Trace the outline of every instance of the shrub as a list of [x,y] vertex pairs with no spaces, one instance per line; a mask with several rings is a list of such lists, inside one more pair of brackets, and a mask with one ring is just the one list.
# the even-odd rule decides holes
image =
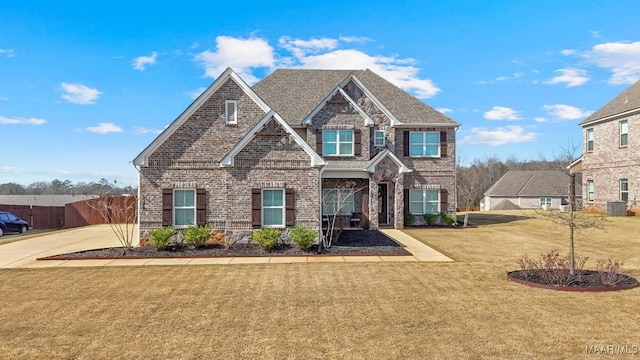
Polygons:
[[161,227],[154,229],[149,232],[149,240],[153,247],[157,250],[161,250],[165,249],[171,236],[173,236],[175,232],[173,228],[168,226],[164,226],[166,227]]
[[207,225],[203,226],[191,226],[186,229],[184,236],[184,241],[196,247],[200,247],[204,246],[211,233],[211,229]]
[[441,211],[440,216],[442,220],[446,225],[450,226],[456,223],[456,219],[455,217],[444,212],[442,212]]
[[290,230],[290,236],[291,240],[297,244],[301,249],[306,250],[310,248],[314,245],[317,232],[307,228],[301,225],[297,225]]
[[280,235],[280,230],[273,228],[266,228],[257,230],[252,233],[252,239],[255,241],[266,250],[268,251],[274,248],[278,244],[278,240]]
[[570,275],[569,257],[561,256],[557,250],[552,250],[547,253],[540,254],[540,260],[529,258],[526,254],[517,261],[524,273],[525,278],[538,277],[544,284],[564,286],[568,286],[575,281],[582,281],[583,269],[588,257],[576,256],[575,269],[575,275]]
[[439,215],[433,214],[424,214],[423,217],[424,220],[427,225],[431,226],[435,224],[437,220],[438,216]]
[[404,225],[406,226],[410,226],[415,224],[415,219],[416,221],[415,215],[409,212],[405,212],[404,215]]
[[620,271],[623,265],[623,261],[614,261],[610,259],[606,260],[597,260],[597,270],[600,275],[603,286],[614,286],[625,279],[620,275]]

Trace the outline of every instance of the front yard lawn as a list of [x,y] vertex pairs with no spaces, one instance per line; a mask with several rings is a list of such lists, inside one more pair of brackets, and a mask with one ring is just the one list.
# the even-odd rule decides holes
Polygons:
[[[420,229],[407,232],[457,260],[453,263],[328,263],[192,266],[165,266],[0,270],[0,352],[3,358],[47,359],[58,358],[100,359],[125,358],[205,358],[398,359],[497,359],[593,359],[593,346],[628,346],[630,352],[640,344],[640,322],[636,321],[640,302],[640,289],[606,293],[569,293],[535,289],[506,280],[506,271],[515,269],[517,257],[527,252],[532,256],[551,249],[567,250],[565,231],[534,219],[518,218],[513,221],[481,224],[476,229]],[[624,260],[626,273],[640,276],[640,239],[628,235],[640,233],[640,218],[615,218],[607,233],[596,233],[576,239],[577,252],[595,259],[611,257]]]

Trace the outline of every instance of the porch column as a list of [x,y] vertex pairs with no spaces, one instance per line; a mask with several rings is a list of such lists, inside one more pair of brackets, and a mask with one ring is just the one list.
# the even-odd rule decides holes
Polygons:
[[379,228],[378,213],[378,184],[371,176],[369,179],[369,219],[370,223],[369,230],[376,230]]
[[404,185],[403,187],[404,173],[399,173],[395,180],[394,193],[394,229],[404,229],[404,201],[408,201],[408,199],[404,199]]

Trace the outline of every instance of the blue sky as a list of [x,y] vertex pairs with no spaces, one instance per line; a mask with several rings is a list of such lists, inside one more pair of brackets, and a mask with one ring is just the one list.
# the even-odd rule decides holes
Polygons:
[[229,65],[251,85],[277,68],[371,69],[462,124],[457,134],[459,160],[465,163],[487,156],[539,159],[540,155],[550,158],[573,144],[581,146],[581,129],[577,124],[640,78],[640,32],[637,25],[640,1],[358,1],[280,2],[276,5],[258,1],[211,2],[193,1],[170,2],[116,1],[105,2],[4,0],[0,4],[0,150],[0,183],[13,182],[25,184],[56,179],[90,182],[105,178],[126,185],[136,185],[137,173],[129,163]]

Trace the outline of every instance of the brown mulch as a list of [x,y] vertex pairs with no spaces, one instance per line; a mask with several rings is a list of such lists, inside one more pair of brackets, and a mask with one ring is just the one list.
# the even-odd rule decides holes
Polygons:
[[[607,284],[603,283],[603,277],[600,272],[591,270],[585,270],[577,271],[574,276],[568,275],[565,279],[554,284],[547,281],[541,274],[542,270],[519,270],[506,273],[508,278],[517,282],[531,286],[558,290],[575,291],[601,291],[622,290],[637,287],[639,284],[637,280],[629,275],[621,274],[616,275],[616,280],[611,284]],[[566,274],[564,270],[557,270],[557,278],[561,278]],[[549,272],[554,270],[544,270]]]
[[344,230],[331,247],[322,249],[322,254],[318,254],[318,245],[313,246],[310,250],[302,250],[295,244],[280,245],[270,251],[265,250],[259,245],[255,243],[233,245],[228,248],[220,245],[208,246],[201,248],[196,248],[186,245],[178,245],[169,247],[165,250],[156,250],[148,245],[128,250],[121,248],[114,248],[98,249],[50,256],[39,260],[91,259],[124,258],[169,258],[192,257],[253,257],[276,256],[313,256],[317,255],[346,256],[352,255],[401,256],[412,255],[401,245],[377,230]]

